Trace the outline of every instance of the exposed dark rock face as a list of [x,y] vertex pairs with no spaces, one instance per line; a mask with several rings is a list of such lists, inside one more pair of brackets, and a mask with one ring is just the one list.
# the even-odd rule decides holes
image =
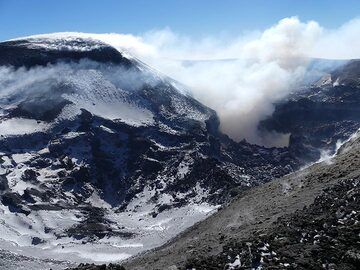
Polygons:
[[320,150],[328,150],[333,152],[336,146],[337,141],[342,141],[347,138],[359,128],[360,112],[359,106],[360,98],[360,60],[352,60],[320,79],[317,83],[296,92],[285,101],[280,102],[276,107],[272,116],[261,123],[260,130],[276,131],[282,133],[290,133],[289,151],[293,155],[308,162],[320,158]]
[[86,264],[80,264],[78,267],[74,268],[71,269],[76,270],[125,270],[125,268],[119,265],[115,264],[104,265]]
[[8,183],[6,177],[7,176],[0,175],[0,192],[8,189]]

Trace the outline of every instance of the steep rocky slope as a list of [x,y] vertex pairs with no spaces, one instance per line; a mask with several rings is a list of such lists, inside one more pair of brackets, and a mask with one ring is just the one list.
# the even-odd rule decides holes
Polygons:
[[202,222],[198,223],[159,249],[129,261],[123,266],[127,269],[261,269],[356,269],[359,265],[359,216],[360,140],[356,134],[350,141],[340,148],[337,156],[261,186],[249,189],[238,196],[233,202]]
[[274,112],[271,117],[263,121],[260,125],[260,130],[275,131],[281,133],[291,134],[289,144],[289,150],[292,155],[304,160],[313,161],[319,158],[324,151],[333,152],[336,147],[337,141],[346,139],[359,128],[360,112],[359,106],[360,98],[360,60],[351,60],[344,63],[336,64],[338,67],[329,71],[317,81],[311,85],[298,89],[286,99],[277,104]]
[[188,227],[207,216],[221,204],[229,200],[244,188],[262,183],[290,172],[299,165],[286,149],[267,148],[251,145],[245,142],[235,143],[218,131],[219,124],[215,112],[201,104],[191,97],[183,86],[152,69],[123,51],[119,51],[97,40],[68,36],[51,35],[21,39],[0,43],[0,229],[1,247],[12,252],[20,252],[23,256],[77,261],[106,261],[121,260],[144,250],[158,246]]

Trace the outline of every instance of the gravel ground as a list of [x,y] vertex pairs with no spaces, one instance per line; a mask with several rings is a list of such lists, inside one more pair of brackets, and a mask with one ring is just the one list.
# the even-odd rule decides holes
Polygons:
[[326,190],[316,198],[313,204],[288,216],[279,218],[276,223],[277,229],[267,233],[255,234],[250,238],[240,242],[234,241],[224,246],[222,251],[219,255],[199,258],[193,258],[186,263],[185,269],[209,270],[214,269],[299,269],[303,270],[328,269],[344,269],[353,270],[360,269],[360,225],[359,221],[360,215],[360,179],[346,179]]

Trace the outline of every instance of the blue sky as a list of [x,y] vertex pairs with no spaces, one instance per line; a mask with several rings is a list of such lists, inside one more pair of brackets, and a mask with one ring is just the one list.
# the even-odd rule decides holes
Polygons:
[[356,0],[343,1],[307,0],[279,0],[275,1],[263,0],[175,0],[100,0],[9,0],[0,0],[0,41],[16,37],[34,34],[65,31],[73,31],[99,33],[106,33],[110,32],[140,34],[155,29],[161,29],[168,26],[175,32],[192,36],[210,35],[222,33],[239,34],[245,31],[262,30],[277,22],[281,18],[297,15],[302,21],[315,20],[327,28],[334,28],[355,17],[359,17],[360,1]]

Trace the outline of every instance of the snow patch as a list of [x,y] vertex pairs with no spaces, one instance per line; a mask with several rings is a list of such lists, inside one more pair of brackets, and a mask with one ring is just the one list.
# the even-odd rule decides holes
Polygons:
[[45,132],[49,127],[49,125],[44,122],[31,119],[19,118],[14,118],[10,119],[4,120],[0,122],[0,136],[12,136],[21,135],[39,132]]

